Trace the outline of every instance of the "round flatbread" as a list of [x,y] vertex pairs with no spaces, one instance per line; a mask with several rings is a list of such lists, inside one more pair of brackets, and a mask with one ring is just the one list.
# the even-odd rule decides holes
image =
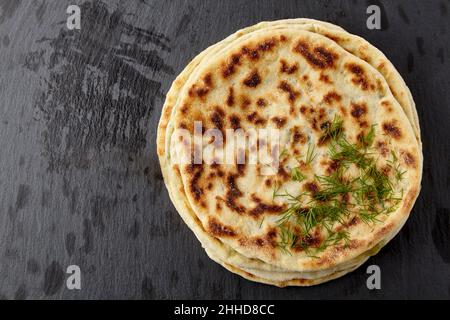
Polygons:
[[[195,233],[211,257],[229,269],[254,280],[279,285],[311,285],[331,279],[353,270],[396,234],[405,221],[419,191],[422,166],[417,116],[409,91],[391,64],[369,44],[337,27],[315,21],[298,19],[281,22],[265,23],[240,31],[202,53],[178,77],[168,94],[158,132],[158,151],[164,176],[171,198],[184,220]],[[329,203],[337,199],[316,200],[313,193],[324,187],[319,181],[331,176],[330,169],[330,147],[344,141],[353,147],[361,145],[361,138],[371,136],[370,158],[376,174],[385,173],[389,184],[395,184],[390,193],[378,202],[393,206],[387,212],[367,211],[361,218],[359,210],[373,204],[368,195],[359,208],[353,189],[346,198],[352,208],[331,230],[324,231],[321,223],[316,224],[314,230],[293,230],[302,225],[289,222],[280,226],[280,216],[284,217],[292,204],[286,196],[274,197],[274,187],[296,197],[301,193],[307,193],[304,200],[295,204],[313,211],[336,210]],[[198,120],[208,127],[221,130],[241,128],[272,127],[280,131],[288,155],[275,176],[261,176],[259,165],[178,165],[177,159],[170,159],[171,135],[177,127],[193,131],[193,123]],[[326,142],[326,130],[340,122],[343,135]],[[341,177],[356,179],[363,169],[350,163]],[[307,154],[312,147],[316,151],[313,161],[303,164],[298,155]],[[292,227],[288,234],[298,239],[287,248],[282,233]],[[300,168],[303,179],[292,181],[292,171]],[[396,180],[394,175],[402,173],[401,179]],[[377,223],[365,223],[368,217]]]

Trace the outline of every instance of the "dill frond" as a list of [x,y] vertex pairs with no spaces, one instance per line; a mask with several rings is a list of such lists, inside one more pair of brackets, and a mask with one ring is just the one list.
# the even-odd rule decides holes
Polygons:
[[305,163],[306,165],[310,165],[315,158],[316,158],[317,154],[315,152],[315,148],[314,144],[310,143],[308,143],[308,147],[305,159]]
[[306,176],[301,173],[300,168],[296,167],[293,167],[291,171],[291,179],[294,181],[300,182],[306,179]]

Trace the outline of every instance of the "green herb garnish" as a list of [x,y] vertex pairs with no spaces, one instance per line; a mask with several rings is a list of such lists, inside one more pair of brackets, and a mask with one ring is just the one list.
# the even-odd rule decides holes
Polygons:
[[[289,206],[281,215],[278,221],[278,225],[280,232],[280,239],[277,245],[284,251],[290,253],[290,249],[297,248],[302,250],[309,256],[313,257],[328,247],[340,244],[347,245],[350,240],[350,235],[347,231],[337,230],[336,225],[345,225],[357,216],[366,224],[376,223],[380,221],[380,215],[388,215],[397,209],[403,197],[403,189],[399,194],[396,190],[406,171],[402,170],[398,163],[396,154],[392,151],[392,159],[387,161],[387,165],[393,172],[392,179],[386,171],[379,169],[372,148],[375,137],[375,125],[355,143],[351,143],[345,138],[342,126],[343,121],[337,117],[322,127],[323,132],[320,143],[329,140],[328,150],[329,156],[337,165],[334,171],[327,175],[314,175],[314,182],[318,189],[304,192],[297,196],[286,193],[280,194],[278,185],[274,191],[274,198],[278,196],[287,197]],[[304,163],[309,166],[316,157],[314,144],[309,143]],[[308,179],[297,166],[291,170],[291,180],[300,182]],[[351,177],[351,168],[359,173],[358,177]]]
[[305,163],[306,165],[310,165],[312,162],[316,157],[315,151],[315,147],[314,144],[308,143],[307,154],[306,152]]
[[307,178],[303,175],[298,167],[295,167],[291,169],[291,179],[294,181],[300,182],[306,179]]

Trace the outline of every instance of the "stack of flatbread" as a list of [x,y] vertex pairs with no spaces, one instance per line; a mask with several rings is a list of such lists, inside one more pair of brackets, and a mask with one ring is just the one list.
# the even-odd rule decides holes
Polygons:
[[[355,269],[376,253],[397,234],[407,219],[420,190],[422,159],[419,122],[412,95],[400,75],[384,54],[363,39],[329,23],[308,19],[292,19],[261,23],[241,30],[203,51],[192,60],[176,79],[167,94],[158,129],[157,150],[164,178],[171,200],[182,218],[201,243],[209,257],[230,271],[250,280],[280,286],[309,286],[337,278]],[[277,166],[271,175],[263,172],[266,166],[273,168],[273,163],[228,163],[219,157],[194,163],[196,156],[210,152],[212,146],[223,147],[231,143],[225,132],[231,130],[264,129],[278,129],[279,145],[271,150],[270,155],[277,158]],[[195,123],[202,123],[200,143],[188,144],[194,140],[173,133],[183,130],[195,136]],[[204,133],[213,128],[225,134],[222,140]],[[182,160],[179,150],[190,150],[190,163]],[[263,139],[257,139],[257,147],[269,143]]]

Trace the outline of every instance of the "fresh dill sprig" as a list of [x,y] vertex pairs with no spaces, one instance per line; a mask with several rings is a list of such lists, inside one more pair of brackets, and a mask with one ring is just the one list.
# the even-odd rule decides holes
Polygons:
[[321,184],[322,188],[317,192],[313,195],[314,199],[321,201],[325,201],[330,199],[340,194],[346,194],[352,190],[350,185],[344,180],[342,175],[344,170],[340,167],[329,176],[320,176],[316,175],[315,177],[317,181]]
[[281,249],[284,252],[290,255],[291,255],[291,253],[289,249],[292,248],[297,240],[297,235],[292,231],[290,226],[282,225],[280,226],[279,227],[279,234],[280,240],[276,243],[277,247]]
[[276,197],[280,196],[278,194],[278,192],[281,187],[281,185],[279,183],[275,182],[275,186],[274,186],[272,195],[272,199],[273,201]]
[[329,148],[329,152],[331,159],[339,161],[342,165],[347,166],[350,164],[354,164],[361,168],[366,168],[371,162],[371,158],[369,157],[369,153],[365,152],[359,148],[359,146],[351,143],[347,141],[343,136],[337,140],[331,141]]
[[407,171],[405,170],[402,171],[399,165],[398,164],[394,170],[395,172],[395,178],[397,182],[401,182],[403,180],[404,176],[405,175]]
[[336,140],[340,138],[343,132],[343,120],[339,117],[335,115],[331,123],[327,122],[323,125],[322,130],[324,131],[323,135],[319,138],[319,144],[323,144],[324,143],[330,139]]
[[344,246],[348,246],[348,244],[350,240],[350,235],[348,231],[342,230],[341,231],[331,232],[328,235],[328,236],[321,244],[316,250],[316,254],[317,253],[324,251],[327,247],[332,246],[334,246],[342,242],[344,242]]
[[300,182],[306,179],[306,176],[302,174],[299,167],[295,167],[291,169],[291,179],[294,181]]
[[260,222],[259,227],[260,230],[262,226],[265,219],[265,217],[263,217]]
[[306,165],[310,165],[314,159],[315,159],[317,155],[315,152],[315,148],[314,144],[310,143],[308,143],[308,146],[305,158],[305,163]]
[[381,213],[375,210],[361,209],[359,213],[359,216],[364,223],[369,224],[376,222],[380,222],[381,221],[377,218],[379,215]]
[[375,130],[376,124],[374,125],[372,125],[371,128],[367,134],[363,135],[361,139],[360,140],[361,145],[365,148],[370,148],[373,144],[375,136]]
[[391,155],[392,159],[388,160],[387,159],[388,167],[389,167],[394,170],[394,176],[397,183],[401,182],[403,179],[407,171],[402,169],[399,163],[398,162],[398,157],[394,151],[392,149],[391,151]]
[[[289,206],[281,215],[277,222],[280,229],[280,240],[276,245],[290,254],[290,248],[299,248],[312,257],[329,247],[342,243],[346,246],[350,240],[350,234],[344,230],[337,230],[336,225],[346,225],[353,217],[358,217],[366,224],[380,222],[380,215],[387,215],[397,210],[403,198],[403,188],[398,195],[396,191],[397,183],[402,180],[406,171],[402,170],[398,162],[398,156],[391,150],[392,160],[386,160],[391,170],[379,170],[376,159],[372,153],[372,148],[375,138],[375,125],[355,143],[351,143],[345,138],[342,127],[343,121],[336,116],[331,123],[327,123],[323,128],[322,142],[329,139],[329,158],[336,162],[337,166],[331,174],[325,175],[315,175],[314,180],[317,187],[312,191],[306,191],[296,196],[286,192],[280,194],[278,185],[274,187],[273,197],[282,196],[288,199]],[[315,146],[309,142],[304,164],[309,165],[316,158]],[[291,180],[296,181],[302,181],[306,179],[297,166],[291,170]],[[358,169],[360,174],[356,177],[346,176],[352,164]],[[316,232],[321,230],[327,234],[321,239],[316,236]]]

